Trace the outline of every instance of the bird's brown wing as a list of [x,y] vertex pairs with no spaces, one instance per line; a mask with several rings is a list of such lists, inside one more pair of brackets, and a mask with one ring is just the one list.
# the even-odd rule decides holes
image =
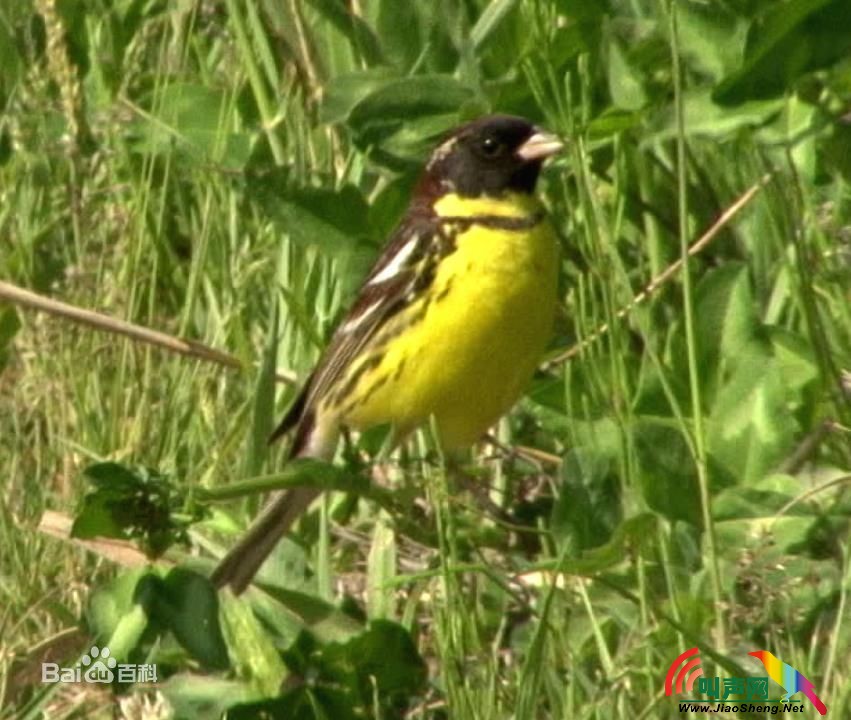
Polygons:
[[422,290],[422,280],[434,274],[430,267],[439,261],[441,253],[434,251],[436,241],[441,235],[441,223],[435,216],[424,213],[416,213],[408,215],[391,237],[390,241],[362,285],[352,306],[338,326],[326,350],[297,397],[270,438],[270,443],[294,429],[296,433],[290,455],[296,458],[306,445],[315,419],[314,414],[317,403],[345,372],[353,358],[357,357],[382,326],[408,303],[414,292]]

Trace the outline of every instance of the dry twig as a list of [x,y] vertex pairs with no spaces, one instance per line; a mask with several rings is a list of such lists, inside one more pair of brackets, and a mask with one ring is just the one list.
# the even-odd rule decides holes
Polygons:
[[[46,297],[6,282],[0,281],[0,298],[18,305],[74,321],[100,331],[116,334],[187,356],[203,360],[234,369],[243,369],[243,363],[236,357],[198,342],[174,336],[97,312],[85,309]],[[275,380],[291,384],[297,381],[294,373],[277,371]]]
[[[767,173],[730,205],[712,225],[688,250],[688,256],[693,257],[706,248],[719,233],[768,183],[773,177],[772,173]],[[650,281],[628,304],[617,311],[615,318],[620,319],[625,317],[639,304],[644,301],[655,291],[674,276],[681,268],[684,261],[680,258],[669,266],[661,273]],[[580,342],[545,363],[543,369],[549,369],[576,356],[588,346],[602,337],[609,329],[609,324],[605,322]]]

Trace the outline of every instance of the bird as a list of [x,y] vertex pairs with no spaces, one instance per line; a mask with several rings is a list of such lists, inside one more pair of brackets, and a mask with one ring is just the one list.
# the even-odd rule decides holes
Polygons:
[[[556,309],[559,245],[555,231],[534,191],[544,161],[564,148],[558,137],[524,118],[508,115],[488,115],[451,130],[432,152],[415,186],[408,207],[320,358],[269,441],[293,433],[288,458],[333,459],[341,432],[390,424],[398,442],[418,427],[433,421],[441,448],[450,453],[472,445],[519,399],[551,337]],[[210,577],[217,588],[228,586],[238,595],[247,587],[278,541],[322,491],[306,487],[275,492],[246,532],[222,559]]]
[[781,700],[788,701],[790,696],[800,691],[806,696],[822,716],[827,713],[827,708],[820,698],[815,693],[813,684],[792,666],[782,661],[769,651],[763,650],[747,653],[761,661],[765,667],[769,677],[782,687],[786,693]]

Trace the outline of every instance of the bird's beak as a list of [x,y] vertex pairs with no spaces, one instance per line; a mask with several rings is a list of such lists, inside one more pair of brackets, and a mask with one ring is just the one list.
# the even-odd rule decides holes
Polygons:
[[554,135],[539,129],[536,130],[516,151],[516,156],[524,162],[536,161],[543,160],[561,151],[564,146],[562,142]]

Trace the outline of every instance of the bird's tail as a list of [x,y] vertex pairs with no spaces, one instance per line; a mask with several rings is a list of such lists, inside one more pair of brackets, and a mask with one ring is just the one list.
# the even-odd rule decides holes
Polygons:
[[[219,588],[229,586],[236,595],[245,590],[278,542],[322,491],[311,487],[300,487],[273,493],[267,503],[245,533],[227,553],[211,575],[212,583]],[[337,433],[335,429],[321,434],[311,423],[298,430],[291,453],[291,457],[313,457],[319,459],[328,459],[332,457],[337,443]]]
[[236,595],[244,591],[283,535],[321,492],[313,488],[294,488],[296,489],[275,492],[261,512],[248,529],[223,558],[212,574],[211,579],[216,587],[230,586]]
[[810,701],[821,715],[823,716],[827,713],[827,709],[825,705],[822,701],[816,694],[811,686],[803,689],[803,693]]

